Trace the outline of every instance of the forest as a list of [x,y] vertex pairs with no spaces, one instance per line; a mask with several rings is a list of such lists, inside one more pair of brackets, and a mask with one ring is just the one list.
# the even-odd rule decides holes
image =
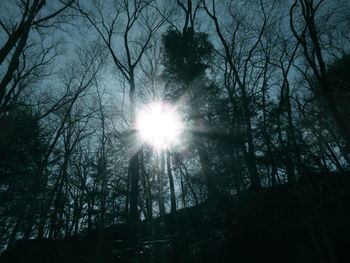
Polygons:
[[52,0],[0,0],[0,262],[239,262],[315,262],[326,263],[349,262],[350,202],[350,1],[346,0]]

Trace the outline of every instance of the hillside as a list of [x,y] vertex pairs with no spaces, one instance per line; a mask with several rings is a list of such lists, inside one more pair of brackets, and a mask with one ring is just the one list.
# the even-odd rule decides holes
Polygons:
[[139,242],[134,247],[129,247],[126,241],[126,225],[117,225],[110,228],[70,237],[63,240],[38,240],[18,241],[13,248],[3,253],[0,259],[2,263],[19,262],[97,262],[213,262],[316,262],[350,262],[348,250],[350,230],[350,179],[348,174],[309,175],[312,180],[303,180],[294,185],[285,184],[257,192],[244,192],[237,199],[221,198],[215,201],[207,201],[198,206],[177,211],[175,216],[167,215],[163,224],[157,218],[150,222],[142,222],[139,226]]

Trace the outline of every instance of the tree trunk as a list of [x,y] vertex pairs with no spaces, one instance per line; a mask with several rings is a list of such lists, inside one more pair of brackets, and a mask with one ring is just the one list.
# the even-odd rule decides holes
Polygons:
[[152,201],[151,188],[149,178],[144,166],[144,162],[143,147],[140,152],[140,159],[141,177],[142,175],[141,179],[144,191],[145,200],[146,206],[146,218],[149,222],[150,221],[154,218],[153,217]]
[[180,179],[181,193],[181,197],[183,205],[183,208],[187,208],[186,195],[184,184],[183,178],[184,176],[180,166],[178,166],[178,168],[180,171]]
[[164,185],[163,187],[164,180],[165,162],[164,151],[160,152],[160,166],[158,169],[158,174],[159,190],[158,195],[159,193],[158,199],[159,197],[159,211],[161,220],[163,221],[165,216],[165,209],[164,202],[163,191]]
[[19,229],[20,224],[20,220],[18,220],[15,224],[15,226],[13,228],[8,241],[7,247],[10,248],[13,246],[16,241],[17,234]]
[[193,136],[193,140],[199,156],[201,166],[206,182],[208,193],[208,199],[214,199],[217,197],[218,193],[217,187],[215,182],[213,179],[213,174],[212,167],[206,148],[200,129],[204,128],[203,121],[200,116],[200,111],[198,103],[198,99],[191,93],[191,113],[194,120],[194,126],[197,130]]
[[[132,69],[130,72],[129,86],[130,85],[129,93],[130,109],[130,115],[131,123],[130,127],[131,135],[131,140],[129,146],[128,144],[129,150],[131,155],[129,163],[130,181],[131,185],[130,194],[129,227],[129,240],[130,244],[136,243],[137,239],[136,235],[137,233],[137,226],[139,218],[138,209],[139,182],[139,150],[133,152],[134,147],[136,142],[136,131],[132,128],[134,124],[136,117],[135,100],[134,95],[136,86],[135,85],[134,74]],[[131,67],[129,64],[129,68]]]
[[175,191],[173,177],[171,169],[171,160],[169,151],[166,152],[167,164],[167,171],[169,179],[170,186],[171,202],[171,214],[175,214],[176,210],[176,204]]
[[[185,178],[186,182],[187,185],[194,199],[195,203],[196,206],[197,204],[198,206],[199,202],[197,195],[194,190],[192,186],[191,180],[186,167],[182,162],[179,162],[178,167],[181,175],[181,180],[182,180],[182,175]],[[184,189],[183,181],[180,182],[182,183],[182,189]],[[181,164],[184,168],[184,172],[181,168]],[[186,193],[184,192],[186,191],[182,190],[183,193]],[[185,198],[185,197],[186,196],[182,197]]]
[[138,213],[138,201],[139,189],[138,185],[139,181],[139,158],[138,154],[136,154],[130,158],[130,164],[131,185],[130,194],[130,203],[129,230],[129,240],[133,245],[137,240],[136,236],[137,230],[137,226],[139,218]]
[[27,218],[26,226],[24,234],[23,239],[28,240],[29,240],[31,235],[34,223],[34,215],[30,215],[28,219]]

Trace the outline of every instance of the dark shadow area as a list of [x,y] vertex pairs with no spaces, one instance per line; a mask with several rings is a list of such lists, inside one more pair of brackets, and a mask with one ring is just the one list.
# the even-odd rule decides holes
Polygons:
[[13,247],[1,255],[1,262],[106,262],[243,262],[336,262],[350,262],[348,250],[348,237],[350,233],[350,213],[349,209],[350,199],[350,180],[348,174],[313,175],[312,182],[304,180],[294,185],[288,184],[281,185],[257,192],[244,192],[237,199],[224,198],[207,201],[197,206],[177,211],[174,216],[167,214],[162,224],[158,218],[150,222],[140,222],[138,242],[133,248],[126,245],[126,225],[118,225],[98,231],[94,231],[60,240],[19,240]]

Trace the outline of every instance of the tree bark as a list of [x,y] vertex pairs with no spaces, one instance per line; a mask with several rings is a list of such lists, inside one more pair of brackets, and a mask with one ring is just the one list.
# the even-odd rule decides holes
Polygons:
[[160,166],[158,169],[158,174],[159,190],[158,194],[159,204],[159,210],[161,221],[163,221],[165,216],[164,195],[163,197],[164,180],[165,164],[165,160],[164,151],[161,151],[158,157],[159,158],[160,156]]
[[176,212],[176,202],[175,193],[174,182],[171,167],[171,160],[169,151],[166,152],[167,164],[167,170],[169,181],[170,186],[171,202],[171,214],[175,214]]

